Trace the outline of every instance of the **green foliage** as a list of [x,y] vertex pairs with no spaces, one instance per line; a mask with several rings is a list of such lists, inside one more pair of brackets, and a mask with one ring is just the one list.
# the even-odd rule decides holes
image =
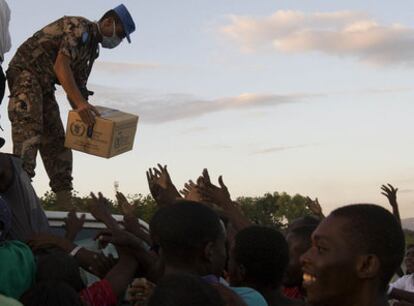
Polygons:
[[129,201],[135,208],[135,214],[140,218],[148,223],[158,208],[158,207],[155,201],[150,194],[145,196],[141,194],[136,194],[134,195],[130,195],[127,197]]
[[[267,192],[264,196],[256,197],[240,197],[237,200],[246,216],[251,219],[254,223],[279,228],[283,228],[289,221],[302,216],[309,215],[312,213],[305,207],[305,197],[299,195],[291,196],[284,192],[282,193],[275,192],[272,194]],[[136,215],[144,221],[149,222],[149,221],[157,209],[157,205],[151,195],[134,194],[127,196],[128,200],[134,207]],[[56,210],[56,195],[52,192],[46,192],[40,199],[44,210]],[[78,192],[73,192],[73,201],[79,212],[88,212],[87,206],[91,196],[79,196]],[[121,214],[120,208],[115,201],[109,200],[109,208],[113,214]]]
[[287,223],[297,218],[307,215],[311,215],[310,210],[305,206],[306,198],[298,194],[293,197],[284,192],[282,193],[275,192],[272,194],[267,192],[264,196],[258,197],[239,197],[236,201],[240,204],[243,211],[253,222],[257,224],[275,227],[281,229],[285,227]]
[[405,237],[406,246],[414,244],[414,231],[408,230],[409,229],[404,229],[404,233]]
[[[156,203],[150,195],[143,196],[142,194],[136,194],[132,195],[128,195],[127,197],[130,203],[134,206],[137,217],[138,216],[144,221],[148,222],[157,209]],[[56,194],[48,190],[40,199],[42,206],[46,210],[53,211],[57,211],[56,204]],[[74,204],[79,212],[88,212],[88,202],[92,198],[89,196],[79,196],[79,192],[73,191],[73,200]],[[116,202],[108,199],[108,207],[112,214],[122,214],[120,207],[118,206]]]

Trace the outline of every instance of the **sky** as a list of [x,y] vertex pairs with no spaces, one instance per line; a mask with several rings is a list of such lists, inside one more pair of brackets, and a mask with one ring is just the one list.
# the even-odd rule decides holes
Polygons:
[[[133,150],[108,160],[74,151],[74,188],[81,194],[99,190],[113,199],[115,181],[119,182],[120,190],[128,194],[149,193],[144,171],[158,163],[167,164],[173,181],[180,190],[188,179],[196,179],[204,168],[208,168],[213,181],[221,174],[233,197],[244,196],[257,196],[276,191],[318,197],[326,213],[343,204],[369,202],[387,206],[387,201],[380,193],[380,184],[391,183],[399,188],[398,197],[402,218],[414,217],[414,2],[410,0],[381,1],[237,0],[202,0],[154,1],[123,0],[137,23],[137,31],[131,35],[132,44],[125,42],[114,50],[102,49],[89,80],[88,87],[96,93],[89,101],[93,104],[111,107],[139,115],[138,128]],[[99,0],[50,1],[8,0],[13,15],[10,26],[13,48],[6,56],[5,67],[21,43],[39,29],[64,15],[82,16],[97,21],[105,11],[119,5],[119,1]],[[33,184],[39,195],[49,190],[47,177],[40,158]],[[0,106],[1,122],[5,131],[1,134],[8,142],[2,151],[11,152],[10,127],[7,117],[7,100]],[[60,88],[56,93],[64,126],[70,106]]]

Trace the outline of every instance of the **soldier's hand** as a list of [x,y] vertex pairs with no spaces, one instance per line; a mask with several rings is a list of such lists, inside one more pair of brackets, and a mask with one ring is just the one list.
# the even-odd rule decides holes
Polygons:
[[83,122],[89,126],[94,124],[95,122],[95,116],[100,116],[100,115],[96,108],[92,105],[88,103],[84,103],[77,107],[76,111],[78,112]]

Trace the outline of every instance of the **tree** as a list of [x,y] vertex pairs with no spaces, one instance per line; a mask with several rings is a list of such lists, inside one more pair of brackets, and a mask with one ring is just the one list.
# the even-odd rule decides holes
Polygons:
[[[296,218],[307,215],[311,215],[309,209],[305,207],[306,198],[298,194],[293,197],[284,192],[282,193],[275,192],[266,194],[258,197],[239,197],[237,200],[246,216],[256,224],[275,227],[281,229],[285,227],[287,223]],[[127,196],[128,200],[134,207],[135,215],[144,221],[149,222],[151,218],[158,208],[155,201],[151,195],[134,194]],[[52,192],[46,192],[40,199],[42,205],[45,210],[56,210],[56,195]],[[90,199],[90,196],[81,196],[75,191],[73,194],[73,201],[79,212],[88,212],[87,204]],[[121,214],[120,208],[115,201],[108,200],[109,209],[114,214]]]
[[262,225],[275,227],[281,229],[285,227],[287,223],[297,218],[307,215],[311,215],[310,210],[305,206],[306,198],[298,194],[293,197],[284,192],[282,193],[274,192],[273,194],[267,193],[261,197],[239,197],[236,201],[240,204],[243,211],[254,223]]
[[[156,204],[151,195],[133,194],[135,195],[128,195],[127,197],[130,202],[135,208],[135,212],[138,217],[147,222],[151,219],[157,208]],[[55,193],[48,191],[40,198],[41,204],[44,210],[53,211],[57,211],[56,201],[56,197]],[[92,198],[89,196],[79,196],[78,192],[74,191],[73,194],[73,201],[75,206],[79,212],[88,212],[88,201]],[[120,208],[116,202],[108,199],[108,206],[112,214],[121,214]]]

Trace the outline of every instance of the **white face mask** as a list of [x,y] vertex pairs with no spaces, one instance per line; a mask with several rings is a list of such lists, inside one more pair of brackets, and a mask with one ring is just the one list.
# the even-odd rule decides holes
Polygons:
[[101,44],[103,48],[107,48],[110,49],[114,48],[120,44],[122,40],[122,39],[117,36],[116,33],[116,25],[114,20],[113,27],[113,33],[111,37],[104,36],[101,32],[100,30],[99,23],[98,26],[99,32],[100,32],[102,36],[102,40]]

